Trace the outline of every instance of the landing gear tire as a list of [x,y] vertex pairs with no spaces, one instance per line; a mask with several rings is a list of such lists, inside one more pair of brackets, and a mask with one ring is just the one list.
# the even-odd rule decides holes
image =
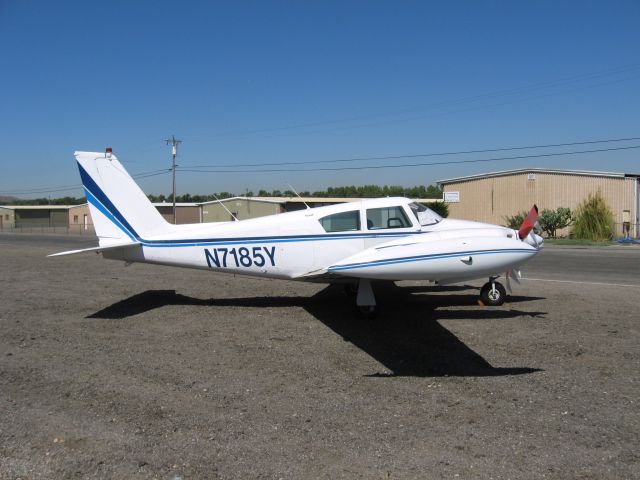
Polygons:
[[357,317],[361,319],[371,320],[377,317],[378,313],[378,307],[375,305],[370,305],[366,306],[356,306],[355,312]]
[[503,285],[495,281],[486,283],[481,289],[480,294],[480,299],[484,305],[489,306],[499,306],[503,304],[505,300],[506,296],[506,291]]

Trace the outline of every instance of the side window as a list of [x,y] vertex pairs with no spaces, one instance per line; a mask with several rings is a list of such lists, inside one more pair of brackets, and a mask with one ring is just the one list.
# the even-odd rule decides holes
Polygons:
[[367,228],[370,230],[400,228],[407,228],[412,226],[402,207],[398,206],[390,207],[367,209]]
[[355,231],[360,230],[360,213],[358,209],[353,211],[338,213],[321,218],[319,221],[326,232],[332,232]]

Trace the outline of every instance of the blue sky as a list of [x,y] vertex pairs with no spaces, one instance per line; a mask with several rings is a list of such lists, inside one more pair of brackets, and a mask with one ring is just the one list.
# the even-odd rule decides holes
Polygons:
[[[178,164],[183,168],[254,163],[299,162],[532,145],[640,136],[640,3],[636,1],[588,2],[424,1],[177,2],[147,1],[121,2],[0,0],[0,34],[2,110],[0,117],[0,194],[77,184],[79,179],[72,155],[74,150],[101,150],[110,145],[131,173],[155,171],[170,165],[170,150],[162,141],[173,133],[182,140]],[[178,193],[286,189],[289,182],[298,190],[315,190],[338,185],[379,183],[412,186],[461,175],[529,166],[614,171],[640,172],[640,149],[582,155],[482,163],[350,171],[294,172],[295,168],[359,165],[396,165],[406,160],[363,161],[354,163],[287,165],[288,172],[252,172],[250,167],[236,173],[178,172]],[[146,193],[170,193],[170,174],[140,179]],[[510,156],[506,153],[417,158],[413,162]],[[546,149],[552,152],[639,145],[634,142]],[[81,189],[20,196],[81,195]]]

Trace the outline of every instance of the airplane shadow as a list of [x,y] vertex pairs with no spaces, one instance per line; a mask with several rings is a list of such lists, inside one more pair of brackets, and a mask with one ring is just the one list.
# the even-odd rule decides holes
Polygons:
[[[314,296],[305,308],[314,316],[346,341],[350,342],[383,364],[390,371],[368,375],[376,377],[401,376],[435,377],[444,376],[495,376],[533,373],[541,369],[524,367],[506,368],[494,367],[451,332],[440,324],[438,320],[451,319],[472,319],[477,320],[506,319],[520,317],[541,318],[546,312],[528,312],[506,307],[496,308],[482,308],[477,305],[477,294],[454,295],[440,292],[467,290],[473,287],[398,287],[392,284],[376,285],[376,297],[383,307],[376,321],[354,320],[353,316],[339,299],[340,292],[335,286],[329,286]],[[542,299],[537,297],[508,297],[509,304]],[[443,309],[443,307],[468,307],[463,309]],[[416,295],[415,292],[432,292],[427,295]]]
[[372,377],[412,376],[421,377],[462,376],[467,377],[516,375],[532,373],[541,369],[526,367],[494,367],[451,332],[440,324],[439,320],[450,319],[496,320],[520,317],[540,318],[547,312],[513,310],[510,305],[541,299],[537,297],[509,296],[507,306],[496,308],[483,308],[477,305],[475,293],[458,294],[445,292],[467,291],[473,287],[398,287],[393,284],[375,284],[376,297],[383,307],[377,320],[359,320],[354,318],[350,305],[351,299],[347,299],[339,285],[329,285],[311,297],[259,297],[212,299],[199,299],[179,294],[172,290],[149,290],[120,301],[86,317],[97,319],[122,319],[169,305],[220,306],[231,306],[255,308],[268,307],[302,307],[330,329],[384,365],[387,371],[366,375]]

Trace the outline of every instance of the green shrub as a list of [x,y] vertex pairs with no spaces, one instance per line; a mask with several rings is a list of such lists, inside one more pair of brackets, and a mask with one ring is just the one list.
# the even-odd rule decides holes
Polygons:
[[449,209],[448,204],[443,201],[437,201],[435,202],[430,202],[426,204],[426,206],[437,213],[444,218],[447,218],[449,214]]
[[560,207],[556,210],[544,209],[539,216],[538,220],[541,230],[546,233],[548,237],[555,238],[557,230],[570,226],[573,221],[573,215],[570,208]]
[[574,238],[597,241],[602,241],[610,239],[613,235],[614,229],[614,219],[613,214],[606,203],[599,189],[594,195],[590,194],[576,210],[575,220],[573,230]]
[[511,216],[505,216],[504,218],[505,226],[516,230],[519,229],[529,212],[524,211]]

